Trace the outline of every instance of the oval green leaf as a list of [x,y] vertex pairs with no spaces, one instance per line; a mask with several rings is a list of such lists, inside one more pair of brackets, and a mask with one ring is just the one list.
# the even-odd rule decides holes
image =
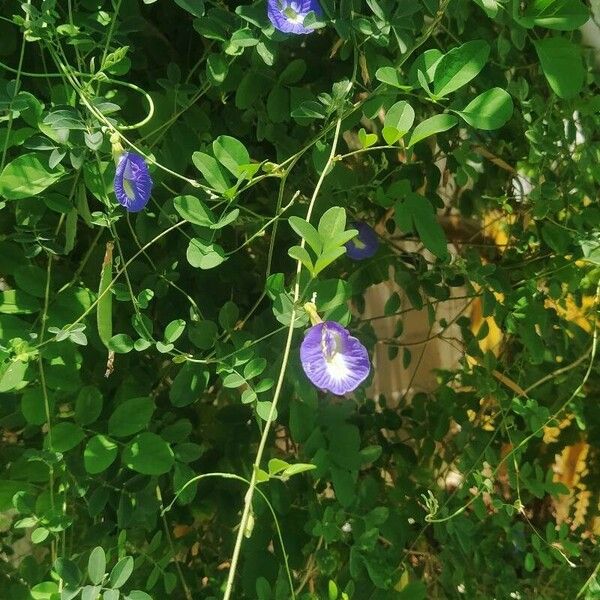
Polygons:
[[446,131],[452,128],[458,123],[458,119],[456,116],[444,113],[433,116],[418,124],[412,133],[408,147],[410,147],[428,137],[432,135]]
[[443,97],[455,91],[468,83],[483,69],[489,56],[490,48],[486,41],[480,40],[474,40],[452,49],[440,59],[436,66],[434,78],[434,92],[437,97]]
[[160,475],[168,472],[174,466],[174,455],[169,445],[159,436],[150,432],[144,432],[135,437],[124,450],[122,458],[124,464],[131,469],[145,475]]
[[492,130],[500,128],[511,118],[514,109],[512,98],[508,92],[501,88],[493,88],[484,92],[472,100],[462,111],[457,112],[469,125],[478,129],[487,130]]

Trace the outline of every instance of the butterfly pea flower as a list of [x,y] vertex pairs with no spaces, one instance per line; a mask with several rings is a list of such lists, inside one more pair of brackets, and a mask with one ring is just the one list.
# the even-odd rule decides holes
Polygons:
[[303,23],[308,13],[312,11],[317,15],[321,15],[321,8],[317,0],[268,0],[268,15],[269,19],[275,28],[285,33],[302,34],[307,34],[311,33],[315,30],[309,27],[305,27]]
[[304,308],[309,314],[314,325],[306,331],[300,350],[301,364],[306,375],[313,384],[320,389],[325,390],[337,395],[343,395],[353,391],[366,379],[370,372],[370,363],[368,353],[366,349],[357,338],[353,337],[346,328],[334,321],[322,321],[316,313],[316,307],[311,303],[307,303]]
[[378,238],[374,230],[365,222],[350,223],[350,227],[358,230],[358,234],[352,239],[345,244],[347,256],[354,260],[362,260],[372,257],[377,251],[379,244]]
[[143,157],[133,152],[125,152],[119,156],[114,182],[114,189],[117,200],[122,205],[130,212],[139,212],[145,207],[149,200],[153,186],[153,182],[150,176],[148,167]]

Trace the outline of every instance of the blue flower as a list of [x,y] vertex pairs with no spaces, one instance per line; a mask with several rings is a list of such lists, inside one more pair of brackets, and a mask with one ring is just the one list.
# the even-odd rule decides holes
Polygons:
[[312,383],[317,387],[337,395],[341,395],[355,390],[367,377],[370,371],[370,363],[368,353],[366,349],[357,338],[351,336],[347,329],[333,321],[327,321],[316,324],[308,329],[301,345],[300,352],[301,363],[305,373]]
[[319,17],[322,13],[318,0],[268,0],[268,16],[274,27],[280,31],[287,33],[300,34],[307,34],[312,33],[315,29],[303,26],[305,19],[309,12],[313,12]]
[[374,230],[365,222],[350,223],[350,227],[358,230],[358,235],[354,238],[345,244],[347,256],[355,260],[362,260],[372,257],[377,251],[379,244],[378,238]]
[[149,173],[148,167],[144,159],[140,155],[129,152],[124,152],[120,157],[117,165],[114,182],[114,189],[117,200],[122,205],[130,212],[139,212],[145,207],[149,200],[151,194],[153,183]]

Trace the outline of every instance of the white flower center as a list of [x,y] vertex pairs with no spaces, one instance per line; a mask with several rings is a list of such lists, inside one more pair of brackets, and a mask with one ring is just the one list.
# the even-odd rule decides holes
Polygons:
[[350,375],[350,371],[347,365],[343,354],[339,353],[334,353],[331,358],[327,358],[326,363],[326,367],[328,372],[333,379],[337,381],[344,380]]
[[123,182],[123,188],[125,192],[125,193],[129,199],[134,199],[135,197],[135,191],[132,184],[128,179],[124,179]]
[[299,12],[299,8],[297,2],[292,2],[282,11],[285,15],[288,22],[294,24],[302,24],[304,20],[304,16]]
[[326,364],[326,368],[330,376],[337,381],[345,379],[350,373],[343,351],[343,345],[341,336],[337,333],[326,328],[328,327],[322,327],[321,348]]

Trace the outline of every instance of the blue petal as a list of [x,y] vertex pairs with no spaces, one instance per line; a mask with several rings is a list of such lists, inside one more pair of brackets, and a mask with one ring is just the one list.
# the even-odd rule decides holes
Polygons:
[[117,165],[114,182],[114,188],[116,197],[119,203],[125,207],[129,212],[139,212],[145,207],[149,200],[151,194],[153,183],[149,173],[148,167],[143,157],[135,153],[125,152],[121,156]]
[[328,321],[314,326],[307,331],[300,350],[301,362],[306,375],[316,387],[340,395],[353,391],[366,379],[370,371],[370,362],[366,348],[342,326],[332,321]]
[[315,29],[303,26],[304,20],[310,11],[318,15],[322,14],[321,8],[317,0],[268,0],[268,6],[267,13],[270,20],[276,29],[285,33],[304,34],[312,33]]
[[350,224],[351,228],[358,229],[358,235],[353,239],[346,243],[346,252],[348,257],[355,260],[363,260],[372,257],[377,251],[379,244],[378,238],[374,230],[366,222],[356,222]]

